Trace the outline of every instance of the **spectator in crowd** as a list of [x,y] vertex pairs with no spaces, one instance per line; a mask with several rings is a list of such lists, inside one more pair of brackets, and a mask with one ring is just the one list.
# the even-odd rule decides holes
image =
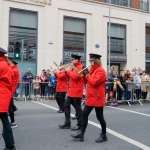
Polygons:
[[[108,82],[110,82],[110,83],[108,83],[108,94],[110,91],[113,91],[113,81],[114,81],[114,77],[116,77],[114,76],[113,71],[114,71],[114,67],[113,66],[111,66],[109,72],[108,72],[108,75],[107,74]],[[112,83],[111,83],[112,82]]]
[[30,96],[29,90],[30,92],[31,90],[31,84],[33,80],[33,74],[31,72],[31,68],[28,68],[28,70],[23,76],[23,82],[25,82],[25,96],[28,100]]
[[114,77],[115,77],[113,73],[114,69],[114,68],[115,67],[111,66],[107,75],[107,83],[108,81],[107,86],[108,87],[107,92],[108,94],[107,101],[111,100],[110,99],[109,95],[111,95],[108,93],[113,92],[113,85]]
[[113,90],[116,91],[117,85],[123,90],[124,90],[124,89],[120,82],[117,74],[116,71],[113,71],[114,78],[112,79],[114,80],[113,85]]
[[130,71],[135,72],[136,71],[136,67],[135,67]]
[[45,98],[46,94],[45,94],[46,80],[46,71],[47,70],[43,69],[40,77],[41,82],[40,86],[41,84],[41,100]]
[[46,92],[45,93],[48,98],[50,98],[50,92],[49,79],[51,75],[50,71],[51,70],[47,69],[46,74],[46,83],[47,81],[46,88]]
[[50,99],[54,99],[54,97],[56,89],[56,78],[54,74],[55,73],[52,73],[49,79],[50,91]]
[[134,88],[135,86],[133,80],[134,75],[135,77],[135,72],[131,72],[129,77],[126,81],[127,87],[127,93],[126,98],[127,100],[131,100],[131,102],[133,102]]
[[[120,80],[120,78],[117,74],[115,70],[114,69],[113,73],[115,77],[114,78],[113,86],[114,96],[117,100],[121,100],[122,98],[122,94],[124,90],[124,88],[121,83]],[[116,96],[117,96],[117,97],[116,98]]]
[[141,96],[141,80],[140,76],[139,71],[136,71],[135,75],[133,77],[133,81],[135,85],[135,91],[137,100],[139,100]]
[[142,99],[146,99],[147,97],[147,92],[150,92],[150,85],[149,81],[150,83],[150,79],[149,75],[147,75],[146,71],[143,71],[142,73],[141,80],[141,84],[142,82],[141,86],[142,94]]
[[126,83],[127,78],[124,72],[122,72],[119,78],[122,85],[124,89],[122,92],[121,97],[122,100],[125,100],[127,98],[125,96],[127,92],[127,88]]
[[33,80],[33,86],[34,92],[35,100],[38,100],[37,95],[40,94],[40,84],[41,80],[40,82],[40,77],[37,75],[36,74]]

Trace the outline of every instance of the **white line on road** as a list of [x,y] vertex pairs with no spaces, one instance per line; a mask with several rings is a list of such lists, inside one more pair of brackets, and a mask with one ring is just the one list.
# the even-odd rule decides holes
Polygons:
[[[150,147],[147,146],[141,143],[130,138],[128,138],[128,137],[123,135],[108,128],[107,127],[107,132],[125,141],[133,145],[135,145],[135,146],[140,148],[144,150],[150,150]],[[44,104],[39,102],[33,101],[33,102],[44,106],[50,108],[54,110],[59,110],[57,108]],[[92,121],[88,121],[88,123],[98,128],[100,128],[102,127],[98,124]],[[74,116],[72,113],[71,116]]]
[[133,113],[138,114],[145,116],[150,117],[150,115],[148,114],[138,112],[130,110],[119,108],[108,106],[106,106],[106,107],[119,110],[125,111]]

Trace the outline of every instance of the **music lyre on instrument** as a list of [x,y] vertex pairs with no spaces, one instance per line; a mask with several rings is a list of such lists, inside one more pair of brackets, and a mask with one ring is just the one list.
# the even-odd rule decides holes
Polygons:
[[59,71],[59,67],[57,63],[53,61],[53,62],[56,66]]
[[52,73],[52,66],[50,66],[50,70]]

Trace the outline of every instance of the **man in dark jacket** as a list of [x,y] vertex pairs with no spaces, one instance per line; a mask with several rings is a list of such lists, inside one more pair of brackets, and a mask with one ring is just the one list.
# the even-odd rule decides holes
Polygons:
[[33,73],[32,75],[31,70],[29,67],[28,70],[23,76],[23,80],[25,83],[25,97],[28,98],[29,98],[29,94],[31,94],[29,92],[33,78]]
[[2,48],[0,48],[0,120],[2,121],[3,129],[3,136],[6,148],[3,150],[16,150],[15,146],[14,145],[14,139],[11,127],[8,119],[8,115],[7,115],[10,103],[10,101],[12,94],[12,70],[7,63],[4,57],[4,54],[8,53]]

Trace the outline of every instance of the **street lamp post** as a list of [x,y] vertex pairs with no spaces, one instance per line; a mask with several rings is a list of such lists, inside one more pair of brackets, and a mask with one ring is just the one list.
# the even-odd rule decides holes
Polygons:
[[111,0],[109,0],[109,19],[108,32],[109,39],[108,40],[108,65],[110,68],[110,37],[111,23],[111,17],[110,19],[111,15],[110,17],[111,12],[111,8],[110,10],[111,5],[111,3],[110,5]]

